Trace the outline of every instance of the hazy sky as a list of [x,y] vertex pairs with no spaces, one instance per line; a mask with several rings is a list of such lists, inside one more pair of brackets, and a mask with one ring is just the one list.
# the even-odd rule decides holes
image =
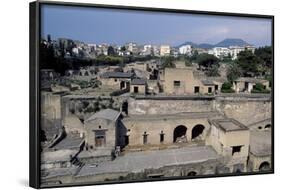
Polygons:
[[204,15],[165,13],[156,12],[136,11],[109,9],[62,6],[52,5],[43,5],[42,10],[42,36],[46,37],[47,34],[51,34],[52,38],[64,37],[89,43],[99,43],[122,44],[133,41],[142,44],[163,44],[178,45],[189,40],[196,43],[209,43],[214,44],[226,38],[240,38],[256,46],[271,45],[271,19],[248,18]]

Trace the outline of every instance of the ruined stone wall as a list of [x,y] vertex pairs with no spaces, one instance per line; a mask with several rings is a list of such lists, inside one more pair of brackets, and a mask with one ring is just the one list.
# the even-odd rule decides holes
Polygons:
[[[135,98],[128,98],[128,115],[155,115],[172,114],[186,112],[200,112],[217,111],[226,117],[233,118],[246,125],[248,125],[267,119],[271,118],[271,102],[270,97],[264,97],[260,98],[248,96],[249,97],[238,96],[230,97],[211,97],[206,96],[202,97],[177,97]],[[90,105],[96,101],[96,98],[89,98],[85,99],[81,98],[77,98],[73,99],[69,98],[62,98],[62,113],[63,117],[64,117],[70,114],[70,110],[74,109],[76,116],[84,112],[79,112],[81,108],[83,101],[88,101]],[[123,100],[115,99],[113,106],[117,107],[121,105]],[[107,105],[109,101],[103,98],[101,104]],[[61,104],[56,104],[57,108]],[[60,108],[59,111],[60,116]]]
[[115,89],[120,89],[120,84],[121,80],[120,79],[108,78],[100,78],[100,80],[102,84],[102,85],[109,86]]
[[204,140],[210,128],[210,124],[208,122],[208,118],[197,118],[193,119],[179,118],[176,117],[171,119],[172,118],[146,119],[138,120],[133,118],[131,119],[125,119],[122,121],[126,127],[128,132],[126,133],[129,137],[129,145],[143,145],[143,136],[146,131],[147,138],[147,144],[156,145],[161,144],[160,139],[160,134],[163,133],[164,137],[162,144],[172,144],[174,140],[174,132],[175,128],[182,125],[182,126],[186,127],[186,136],[187,142],[190,142],[192,137],[192,129],[197,125],[202,125],[205,127],[201,138]]
[[51,93],[46,92],[42,92],[41,95],[41,114],[43,117],[43,118],[51,120],[61,119],[61,96],[59,95],[55,95]]
[[176,165],[166,166],[159,168],[148,168],[144,170],[135,173],[123,172],[113,173],[109,173],[94,175],[80,175],[74,176],[72,175],[51,177],[45,180],[45,182],[58,181],[62,182],[62,184],[73,183],[83,183],[88,182],[97,183],[110,181],[135,180],[146,180],[154,178],[158,178],[159,179],[163,178],[178,177],[182,177],[186,176],[187,178],[192,172],[196,175],[210,175],[224,172],[218,170],[221,164],[220,159],[214,159],[212,160],[188,164],[184,164]]
[[271,126],[271,118],[270,118],[263,120],[253,123],[247,127],[250,129],[253,130],[262,131],[266,131],[270,130]]
[[259,171],[259,167],[260,167],[262,163],[266,162],[270,164],[270,167],[272,167],[271,159],[272,161],[271,155],[263,156],[256,156],[251,153],[249,155],[249,171],[257,172]]
[[130,87],[130,91],[131,93],[135,93],[134,90],[135,87],[139,88],[138,89],[138,93],[141,94],[145,94],[146,92],[146,85],[131,85]]
[[128,102],[128,107],[129,115],[156,114],[171,114],[185,112],[201,112],[214,111],[214,107],[213,102],[211,99],[134,99],[130,98]]
[[237,120],[245,125],[247,125],[260,121],[270,118],[271,118],[271,100],[268,98],[259,98],[239,97],[217,97],[215,103],[215,109],[220,112],[225,114],[227,117],[236,119]]
[[191,98],[150,98],[135,98],[137,99],[129,98],[128,105],[129,115],[157,114],[171,114],[185,112],[198,112],[217,111],[229,118],[233,118],[246,125],[248,125],[266,119],[271,118],[271,102],[270,97],[261,97],[263,98],[251,97],[235,96],[233,97],[217,97],[213,98],[209,97]]
[[85,119],[86,119],[95,113],[95,110],[91,109],[94,108],[94,104],[99,101],[98,105],[99,109],[100,110],[104,109],[113,107],[111,108],[118,110],[120,109],[120,106],[123,100],[119,97],[107,97],[109,96],[99,98],[99,97],[94,96],[90,96],[84,95],[86,96],[73,95],[75,96],[66,96],[62,97],[61,111],[63,119],[64,118],[70,116],[74,114],[80,118]]

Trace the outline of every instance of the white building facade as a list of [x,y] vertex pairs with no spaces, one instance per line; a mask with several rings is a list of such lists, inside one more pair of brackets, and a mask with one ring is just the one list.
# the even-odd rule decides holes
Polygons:
[[161,45],[160,48],[160,56],[166,56],[170,55],[170,53],[171,49],[169,45]]
[[191,45],[182,45],[184,46],[180,46],[179,49],[179,53],[182,54],[187,55],[191,55],[192,51],[192,49]]

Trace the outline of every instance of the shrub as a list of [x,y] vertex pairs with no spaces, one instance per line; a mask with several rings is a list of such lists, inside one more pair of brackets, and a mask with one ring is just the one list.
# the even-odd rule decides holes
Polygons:
[[220,76],[219,70],[219,66],[217,65],[213,65],[215,66],[212,66],[204,73],[208,76]]
[[263,84],[259,83],[258,83],[252,87],[254,88],[252,89],[259,91],[263,91],[265,88]]
[[223,82],[222,89],[226,90],[227,89],[231,89],[232,88],[232,84],[229,82],[225,82],[224,84]]
[[254,85],[252,90],[251,93],[270,93],[270,90],[265,89],[265,86],[263,84],[259,83],[255,84],[257,85]]
[[229,82],[225,82],[225,84],[224,82],[221,88],[221,92],[224,93],[231,93],[235,92],[232,88],[232,83]]

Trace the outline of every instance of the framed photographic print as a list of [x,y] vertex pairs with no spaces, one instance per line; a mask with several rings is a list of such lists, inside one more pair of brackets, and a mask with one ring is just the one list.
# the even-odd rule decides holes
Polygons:
[[40,1],[30,3],[30,186],[36,188],[151,181],[260,174],[274,173],[274,124],[273,120],[274,96],[274,17],[270,15],[260,15],[150,8]]

